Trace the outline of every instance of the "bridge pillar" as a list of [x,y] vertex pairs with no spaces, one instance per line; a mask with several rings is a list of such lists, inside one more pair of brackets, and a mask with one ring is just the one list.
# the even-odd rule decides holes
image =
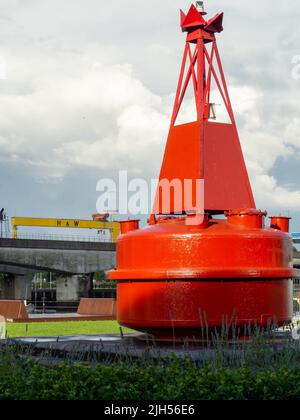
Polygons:
[[0,299],[13,300],[31,300],[31,295],[33,275],[29,274],[27,275],[10,275],[0,279]]
[[80,298],[84,298],[89,296],[89,289],[90,285],[89,276],[81,275],[75,275],[71,276],[66,276],[57,278],[57,283],[56,294],[58,302],[73,302],[71,301],[77,302]]

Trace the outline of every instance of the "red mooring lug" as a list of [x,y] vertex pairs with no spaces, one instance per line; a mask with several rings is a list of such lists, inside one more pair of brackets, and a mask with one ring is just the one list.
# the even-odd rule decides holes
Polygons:
[[273,217],[274,216],[270,217],[271,224],[271,228],[282,231],[283,232],[289,233],[290,229],[290,222],[291,218],[289,217],[285,217],[281,216]]
[[140,220],[128,220],[124,221],[120,221],[121,234],[123,235],[128,233],[139,229],[139,224]]
[[267,217],[267,212],[263,212],[259,210],[253,209],[237,209],[229,212],[225,212],[225,215],[228,219],[228,223],[234,225],[244,227],[260,229],[264,228],[264,222],[266,215]]

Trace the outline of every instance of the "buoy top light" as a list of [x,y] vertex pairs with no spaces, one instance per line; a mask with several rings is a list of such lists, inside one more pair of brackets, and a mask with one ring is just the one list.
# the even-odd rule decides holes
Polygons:
[[196,1],[196,5],[195,6],[197,10],[200,14],[204,15],[208,14],[205,11],[204,5],[204,1]]

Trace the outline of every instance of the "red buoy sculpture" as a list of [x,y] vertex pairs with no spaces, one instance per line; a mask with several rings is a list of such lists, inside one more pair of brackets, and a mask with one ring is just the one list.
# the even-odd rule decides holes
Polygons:
[[[117,268],[109,273],[111,280],[117,281],[117,317],[121,325],[164,339],[199,337],[204,326],[213,331],[232,325],[244,329],[250,326],[266,327],[272,323],[282,325],[292,320],[292,297],[293,279],[298,273],[293,269],[292,252],[292,241],[288,233],[289,218],[272,217],[270,227],[265,226],[266,213],[256,209],[255,203],[243,156],[234,115],[215,35],[223,31],[223,12],[207,20],[203,8],[203,2],[197,2],[196,6],[192,5],[187,15],[181,11],[181,28],[187,35],[183,58],[167,144],[162,166],[154,208],[146,228],[140,229],[137,220],[121,223],[122,234],[117,242]],[[190,83],[193,89],[197,114],[196,121],[186,124],[177,124],[178,115]],[[213,83],[221,96],[229,117],[229,123],[216,123],[214,105],[210,102]]]

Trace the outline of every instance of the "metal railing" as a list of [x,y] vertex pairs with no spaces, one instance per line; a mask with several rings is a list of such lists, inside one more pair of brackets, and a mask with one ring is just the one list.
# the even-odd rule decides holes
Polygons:
[[294,300],[298,302],[299,305],[300,291],[300,280],[298,279],[297,279],[295,280],[294,281],[293,294]]
[[[101,236],[103,235],[94,236],[72,235],[50,234],[31,234],[33,233],[28,234],[18,233],[18,239],[25,240],[33,240],[56,241],[62,241],[81,242],[104,243],[111,243],[111,240],[106,237]],[[2,235],[0,239],[14,239],[12,235],[8,234],[9,235]]]
[[79,301],[77,302],[69,301],[71,302],[62,302],[42,300],[32,299],[27,301],[27,310],[32,314],[48,314],[71,313],[76,313],[79,305]]

